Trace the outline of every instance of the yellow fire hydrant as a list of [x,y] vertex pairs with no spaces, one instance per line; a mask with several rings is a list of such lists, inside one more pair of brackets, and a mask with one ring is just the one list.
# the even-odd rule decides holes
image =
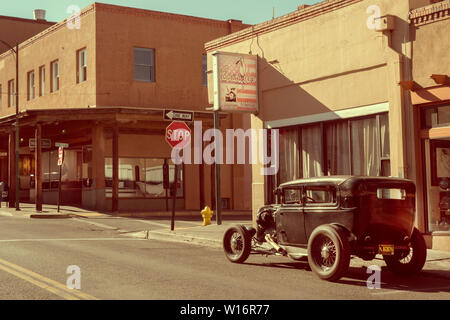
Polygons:
[[211,224],[211,219],[213,215],[214,212],[208,207],[210,206],[206,206],[201,212],[201,214],[203,218],[203,226],[206,226]]

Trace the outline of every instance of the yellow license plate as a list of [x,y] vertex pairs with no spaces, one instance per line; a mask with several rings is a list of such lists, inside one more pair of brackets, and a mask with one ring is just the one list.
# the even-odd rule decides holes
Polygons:
[[382,244],[384,245],[379,245],[379,254],[386,255],[394,255],[394,245],[386,245]]

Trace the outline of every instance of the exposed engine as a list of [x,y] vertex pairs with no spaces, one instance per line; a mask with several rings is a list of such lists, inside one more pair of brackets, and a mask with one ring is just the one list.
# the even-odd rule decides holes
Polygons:
[[276,209],[272,206],[266,206],[259,209],[257,215],[256,221],[257,225],[256,239],[260,242],[265,242],[265,234],[269,234],[273,233],[276,229],[275,216]]

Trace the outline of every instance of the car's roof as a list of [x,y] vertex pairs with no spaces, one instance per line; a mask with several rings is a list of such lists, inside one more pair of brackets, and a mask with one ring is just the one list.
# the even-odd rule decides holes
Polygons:
[[386,177],[364,176],[340,175],[333,176],[325,176],[309,178],[299,179],[283,183],[279,187],[286,187],[303,184],[328,183],[335,184],[339,185],[348,180],[358,181],[377,182],[412,182],[411,180],[395,177]]

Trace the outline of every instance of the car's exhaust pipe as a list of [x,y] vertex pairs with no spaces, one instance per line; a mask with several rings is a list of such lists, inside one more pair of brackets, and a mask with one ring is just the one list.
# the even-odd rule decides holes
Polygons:
[[288,253],[276,243],[269,234],[266,234],[265,239],[277,252],[282,254],[285,255]]

